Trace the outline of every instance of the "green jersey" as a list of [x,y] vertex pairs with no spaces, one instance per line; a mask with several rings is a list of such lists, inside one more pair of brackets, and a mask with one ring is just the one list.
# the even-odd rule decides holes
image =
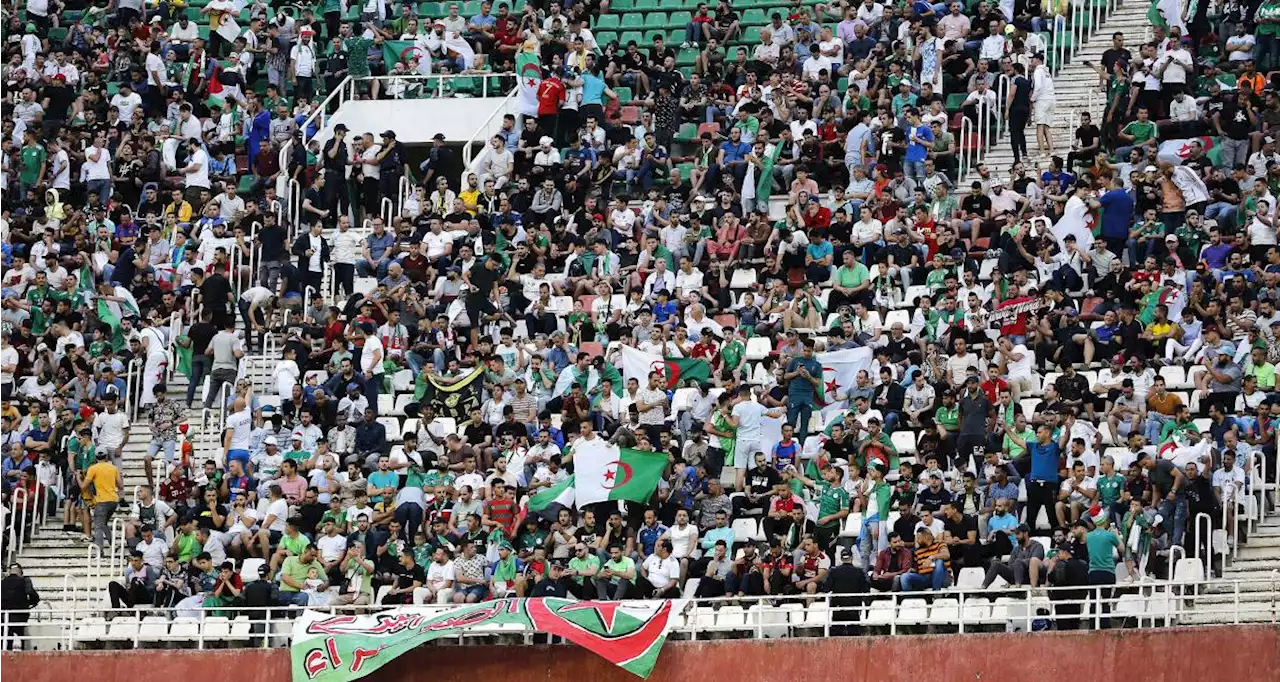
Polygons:
[[622,556],[620,560],[615,561],[611,559],[605,563],[603,568],[607,569],[615,573],[609,580],[610,583],[616,585],[621,579],[618,574],[624,574],[629,571],[634,571],[635,563],[630,557]]
[[1157,128],[1154,121],[1143,121],[1135,120],[1127,124],[1122,131],[1126,134],[1133,136],[1132,145],[1139,145],[1149,140],[1155,139],[1157,135]]
[[21,168],[19,176],[22,183],[28,185],[35,185],[40,176],[46,160],[47,154],[44,148],[38,145],[24,146],[21,151]]
[[[818,519],[836,514],[841,510],[848,508],[850,500],[848,492],[842,486],[829,484],[822,481],[816,488],[818,495]],[[825,523],[819,523],[818,527],[826,529],[838,528],[840,524],[839,519]]]
[[582,572],[591,572],[599,569],[600,563],[599,558],[593,554],[588,553],[585,558],[581,558],[575,557],[569,560],[568,565],[569,569],[577,572],[579,574],[572,577],[577,584],[582,585],[585,579]]
[[1124,548],[1118,536],[1113,531],[1099,528],[1087,533],[1086,538],[1086,543],[1089,553],[1089,572],[1099,571],[1114,573],[1115,569],[1115,562],[1112,551],[1113,548],[1122,552]]
[[366,77],[370,75],[370,68],[368,60],[368,52],[373,44],[372,40],[359,36],[354,36],[345,40],[342,47],[347,54],[348,74],[353,77]]
[[954,405],[950,407],[940,406],[936,409],[935,416],[935,420],[940,424],[948,428],[948,430],[955,430],[958,426],[958,406]]
[[1256,25],[1255,32],[1258,35],[1265,35],[1276,36],[1280,34],[1280,1],[1274,0],[1262,3],[1257,10],[1255,16]]
[[1124,488],[1126,479],[1123,475],[1117,474],[1113,474],[1110,476],[1099,476],[1096,481],[1096,488],[1100,504],[1108,507],[1118,501]]

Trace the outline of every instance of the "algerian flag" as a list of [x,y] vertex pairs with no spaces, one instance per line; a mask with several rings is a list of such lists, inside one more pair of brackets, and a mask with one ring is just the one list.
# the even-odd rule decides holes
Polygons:
[[528,498],[526,506],[528,511],[535,512],[542,511],[555,504],[568,508],[574,505],[575,499],[574,476],[570,475],[564,481],[543,489]]
[[666,455],[662,454],[620,448],[598,437],[590,441],[576,443],[572,453],[576,494],[575,501],[579,507],[606,501],[627,500],[643,504],[649,501],[661,478],[668,461]]
[[121,325],[120,318],[117,312],[118,308],[115,311],[111,306],[110,302],[100,298],[98,301],[98,316],[101,322],[109,327],[111,331],[110,339],[113,351],[118,353],[125,347],[126,341],[121,330]]
[[180,336],[178,341],[187,340],[188,346],[181,343],[175,343],[176,365],[176,370],[190,380],[194,376],[193,361],[193,350],[188,336]]
[[817,403],[824,405],[833,405],[838,401],[843,400],[839,396],[846,394],[849,389],[856,387],[856,379],[860,370],[869,370],[873,356],[870,347],[859,347],[815,354],[815,358],[822,367],[823,377],[817,392]]
[[776,161],[782,150],[782,143],[771,145],[771,150],[763,161],[756,189],[756,196],[768,198],[772,193],[772,186],[773,178],[772,171]]
[[542,80],[542,68],[539,61],[538,53],[533,51],[521,51],[516,58],[515,69],[519,80],[518,85],[517,101],[520,113],[526,116],[536,116],[538,108],[537,92]]
[[627,346],[620,346],[622,373],[626,379],[636,378],[642,386],[646,385],[649,373],[653,371],[663,371],[666,381],[665,389],[670,390],[679,386],[681,382],[690,380],[698,382],[709,380],[711,373],[711,367],[705,360],[669,357],[665,358]]

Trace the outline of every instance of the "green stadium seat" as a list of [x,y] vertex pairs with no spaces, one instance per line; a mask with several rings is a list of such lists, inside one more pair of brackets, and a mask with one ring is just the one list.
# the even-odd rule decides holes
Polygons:
[[48,29],[48,38],[52,46],[56,47],[62,45],[65,41],[68,33],[68,29],[64,27],[52,27]]
[[682,10],[684,7],[685,0],[659,0],[659,8],[665,11],[669,11]]
[[461,9],[462,16],[469,18],[470,17],[479,14],[481,4],[480,0],[469,0]]
[[769,22],[764,10],[759,8],[752,8],[744,11],[741,16],[741,24],[744,26],[750,26],[757,25],[762,26]]
[[630,102],[634,97],[632,89],[630,87],[622,86],[621,87],[611,88],[617,96],[620,102],[625,103]]
[[945,104],[946,111],[954,113],[961,110],[967,93],[953,93],[948,95]]
[[684,76],[686,80],[694,74],[694,66],[681,66],[676,69]]
[[419,5],[419,15],[428,18],[433,18],[441,16],[445,13],[444,12],[441,7],[441,3],[437,2],[424,2]]
[[620,18],[615,14],[608,14],[600,17],[600,19],[596,22],[595,29],[599,30],[616,29],[620,27]]
[[761,26],[750,26],[743,29],[741,38],[736,42],[752,45],[759,43],[761,31]]
[[675,136],[675,141],[690,142],[697,138],[697,124],[692,122],[687,122],[681,124]]
[[611,43],[618,40],[618,33],[613,31],[604,31],[595,33],[595,37],[597,42],[602,48]]
[[630,13],[622,16],[621,26],[624,28],[637,28],[643,26],[645,20],[643,15],[638,13]]
[[625,31],[620,35],[619,40],[621,47],[626,47],[631,42],[636,42],[638,45],[644,41],[644,36],[640,31],[636,31]]
[[644,24],[645,28],[665,28],[667,25],[667,15],[659,10],[654,12],[650,12],[645,15]]
[[678,11],[673,13],[669,16],[667,25],[671,28],[675,28],[684,29],[686,25],[692,20],[692,14],[687,11]]
[[678,50],[677,55],[677,66],[690,66],[694,65],[700,51],[696,48],[686,48]]
[[658,0],[636,0],[634,10],[638,12],[656,11],[658,8]]
[[615,0],[611,4],[611,11],[616,12],[625,12],[634,9],[634,0]]
[[245,174],[241,175],[238,187],[239,193],[247,197],[253,189],[256,180],[255,176],[246,172]]
[[652,44],[655,37],[661,37],[665,42],[667,38],[666,32],[662,30],[647,30],[643,36],[643,44],[647,46]]

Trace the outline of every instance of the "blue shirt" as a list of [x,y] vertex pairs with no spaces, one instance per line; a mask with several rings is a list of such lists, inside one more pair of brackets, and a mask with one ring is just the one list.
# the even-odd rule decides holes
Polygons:
[[374,261],[380,261],[386,256],[387,252],[394,244],[395,238],[390,232],[384,231],[381,237],[372,233],[367,238],[367,243],[371,256]]
[[820,242],[811,242],[806,249],[808,256],[816,261],[833,255],[833,245],[828,241],[824,240]]
[[581,89],[582,105],[602,104],[604,93],[607,87],[604,81],[599,77],[589,73],[585,73],[581,75],[582,84]]
[[657,542],[660,537],[667,532],[668,528],[659,522],[652,528],[642,525],[637,534],[637,540],[641,548],[642,553],[646,555],[653,554]]
[[1011,481],[1002,487],[995,483],[991,483],[988,489],[988,498],[992,500],[1005,499],[1016,501],[1019,496],[1019,487]]
[[[398,488],[399,476],[396,472],[387,471],[389,472],[375,471],[368,476],[368,483],[375,488],[380,489],[388,487],[394,488]],[[377,495],[370,498],[373,502],[379,502],[383,500],[383,496]]]
[[1046,445],[1038,442],[1027,443],[1027,448],[1031,458],[1030,480],[1038,482],[1058,483],[1059,466],[1061,449],[1057,441],[1052,441]]
[[1101,235],[1105,238],[1127,238],[1129,231],[1129,227],[1134,218],[1135,200],[1127,191],[1120,189],[1112,189],[1101,196],[1098,200],[1103,207],[1101,222]]
[[[793,377],[788,386],[788,397],[794,399],[812,399],[814,395],[814,386],[810,380],[802,376]],[[807,369],[810,377],[821,378],[823,370],[821,364],[815,359],[806,359],[802,357],[795,357],[788,363],[785,372],[789,373],[795,371],[802,367]]]
[[744,142],[740,142],[736,144],[731,141],[727,141],[721,144],[721,149],[724,153],[724,163],[728,163],[736,161],[742,161],[751,150],[751,145]]
[[1018,523],[1017,515],[1008,513],[1002,515],[992,514],[987,522],[989,531],[1002,531],[1012,536]]
[[1202,258],[1210,268],[1219,269],[1225,267],[1230,253],[1233,247],[1224,243],[1217,245],[1206,245],[1200,254]]
[[[904,157],[904,161],[909,162],[923,162],[927,157],[927,152],[932,144],[927,145],[915,142],[909,142]],[[916,137],[927,142],[932,143],[935,138],[929,126],[922,126],[915,127],[914,132]],[[908,132],[908,140],[910,140],[910,132]]]

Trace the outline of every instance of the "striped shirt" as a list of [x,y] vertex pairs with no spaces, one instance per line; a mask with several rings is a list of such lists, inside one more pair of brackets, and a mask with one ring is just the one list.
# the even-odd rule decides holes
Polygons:
[[[941,552],[944,546],[941,542],[935,542],[925,547],[918,547],[914,550],[915,572],[922,575],[930,575],[934,569],[934,565],[935,557]],[[949,559],[943,559],[946,570],[950,570],[950,566]]]

